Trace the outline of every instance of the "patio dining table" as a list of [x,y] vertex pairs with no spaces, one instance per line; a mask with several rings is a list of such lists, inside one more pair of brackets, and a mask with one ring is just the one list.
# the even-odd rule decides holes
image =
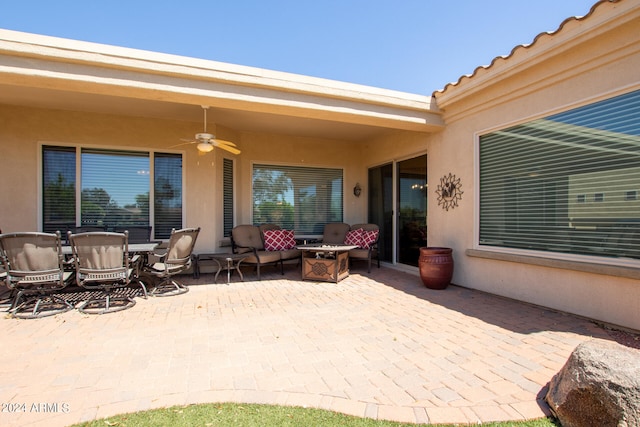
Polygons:
[[[154,252],[159,244],[158,242],[148,242],[146,243],[136,243],[128,244],[128,252],[134,254],[147,255]],[[62,254],[66,256],[72,255],[72,250],[71,246],[63,245],[62,248]]]

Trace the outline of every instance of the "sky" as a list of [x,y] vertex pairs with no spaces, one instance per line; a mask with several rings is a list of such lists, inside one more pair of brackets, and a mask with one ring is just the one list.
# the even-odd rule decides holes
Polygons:
[[102,0],[38,0],[22,1],[4,0],[0,13],[0,28],[5,29],[179,55],[311,76],[424,95],[428,95],[480,67],[489,64],[497,56],[508,55],[516,45],[531,43],[539,33],[555,31],[566,18],[586,15],[597,0],[189,0]]

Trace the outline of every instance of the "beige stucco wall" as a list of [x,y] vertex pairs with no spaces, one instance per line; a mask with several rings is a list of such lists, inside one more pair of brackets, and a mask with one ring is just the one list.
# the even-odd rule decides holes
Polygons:
[[[103,148],[166,149],[180,143],[182,138],[189,138],[201,125],[197,123],[53,110],[0,105],[0,144],[3,163],[3,182],[0,188],[0,227],[3,232],[37,230],[40,226],[38,215],[39,143],[49,143],[93,145]],[[231,156],[220,150],[200,156],[194,146],[184,146],[171,149],[184,152],[185,205],[184,225],[202,227],[196,251],[214,251],[219,249],[223,239],[222,222],[222,160],[224,156],[235,159],[236,224],[251,223],[251,171],[253,163],[258,162],[340,168],[344,168],[344,220],[351,223],[360,222],[366,218],[366,197],[356,198],[351,191],[356,182],[366,183],[366,173],[363,164],[361,143],[290,136],[238,132],[232,129],[218,127],[216,131],[220,138],[235,142],[242,151],[241,156]]]
[[[640,330],[640,282],[634,278],[569,269],[469,256],[468,249],[477,249],[477,230],[475,225],[477,196],[476,142],[478,134],[553,113],[640,88],[640,41],[637,30],[640,26],[640,19],[635,11],[631,20],[628,14],[625,22],[612,20],[608,24],[604,12],[584,22],[573,22],[567,25],[564,45],[552,37],[543,37],[529,49],[521,48],[507,61],[498,60],[492,68],[479,71],[473,79],[463,79],[460,85],[437,95],[438,103],[444,114],[446,129],[432,138],[429,147],[429,182],[434,183],[438,177],[450,172],[461,178],[464,193],[458,208],[447,212],[438,207],[432,187],[429,194],[429,242],[453,247],[456,266],[453,281],[460,285],[573,313],[617,325]],[[619,7],[613,4],[603,6],[612,9],[606,13],[618,13]],[[605,272],[604,264],[599,271]]]

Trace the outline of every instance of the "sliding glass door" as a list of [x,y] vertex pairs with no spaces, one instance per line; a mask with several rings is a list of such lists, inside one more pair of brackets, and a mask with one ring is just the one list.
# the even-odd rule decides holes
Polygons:
[[419,248],[427,245],[427,181],[426,168],[427,162],[426,155],[397,162],[397,180],[398,216],[397,220],[398,244],[397,259],[399,263],[415,266],[418,266]]
[[393,165],[390,163],[385,165],[369,169],[368,175],[368,222],[378,224],[380,231],[378,247],[380,260],[387,262],[393,262],[393,169]]
[[379,244],[380,260],[392,263],[400,263],[413,266],[418,266],[419,248],[427,245],[427,155],[422,155],[417,157],[383,165],[369,169],[368,221],[379,225],[381,230]]

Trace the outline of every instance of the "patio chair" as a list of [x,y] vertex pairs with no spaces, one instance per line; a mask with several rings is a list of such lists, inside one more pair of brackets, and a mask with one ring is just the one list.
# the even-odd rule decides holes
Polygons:
[[68,239],[71,245],[76,274],[76,283],[81,287],[91,292],[88,299],[78,306],[79,311],[86,314],[102,314],[116,312],[130,308],[135,305],[135,301],[126,290],[132,283],[138,283],[141,287],[146,298],[147,293],[145,284],[139,280],[137,273],[138,267],[138,256],[130,258],[128,252],[128,233],[96,232],[89,232],[75,234],[69,233]]
[[[282,262],[279,251],[269,251],[265,250],[263,236],[259,227],[251,224],[236,225],[232,230],[231,236],[232,252],[236,254],[246,254],[247,257],[243,260],[243,264],[250,264],[255,266],[258,280],[261,280],[261,267],[267,265],[276,265]],[[281,264],[281,270],[283,274],[283,267]]]
[[329,223],[324,226],[322,241],[323,244],[333,244],[340,245],[344,244],[346,236],[350,229],[349,224],[343,223]]
[[172,229],[168,245],[163,252],[157,252],[153,254],[160,259],[159,261],[144,266],[143,272],[152,276],[161,280],[150,293],[154,296],[168,296],[179,295],[188,292],[188,288],[174,279],[174,276],[190,268],[192,264],[192,256],[194,247],[201,228],[187,228],[178,230]]
[[61,247],[61,236],[59,232],[54,233],[20,232],[0,235],[0,253],[3,265],[3,277],[7,286],[14,296],[9,312],[13,317],[22,318],[36,318],[54,315],[71,310],[73,306],[58,294],[67,286],[73,273],[64,270],[65,265]]
[[355,224],[351,226],[351,231],[362,230],[361,240],[357,248],[349,251],[349,258],[350,262],[353,260],[366,260],[368,263],[368,273],[371,272],[372,257],[377,260],[377,267],[380,268],[379,254],[378,252],[379,226],[376,224]]

